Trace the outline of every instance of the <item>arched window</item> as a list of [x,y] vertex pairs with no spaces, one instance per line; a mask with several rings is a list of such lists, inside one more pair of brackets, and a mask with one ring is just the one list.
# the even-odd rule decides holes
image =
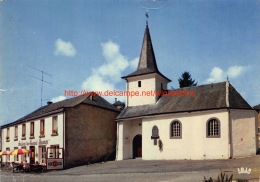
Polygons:
[[182,126],[181,122],[177,121],[173,121],[171,124],[170,129],[170,137],[174,139],[176,139],[174,138],[178,139],[182,138]]
[[154,145],[157,145],[157,139],[159,139],[159,130],[157,126],[155,124],[152,129],[152,134],[151,139],[155,140],[154,141]]
[[219,120],[215,118],[212,118],[208,120],[207,123],[207,137],[212,138],[216,138],[220,137],[220,122]]
[[154,139],[155,138],[159,138],[159,131],[157,126],[155,126],[157,125],[153,126],[152,131],[152,138]]

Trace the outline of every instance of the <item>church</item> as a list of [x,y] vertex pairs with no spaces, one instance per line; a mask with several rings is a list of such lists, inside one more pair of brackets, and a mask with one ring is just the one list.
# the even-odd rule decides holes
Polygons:
[[[167,90],[167,84],[172,81],[161,73],[158,69],[151,39],[148,22],[146,26],[137,70],[126,76],[122,77],[126,82],[126,91],[130,92],[132,91],[140,93],[139,96],[131,97],[126,97],[126,105],[117,118],[117,153],[116,160],[122,160],[136,158],[141,158],[144,160],[159,160],[176,159],[180,160],[217,159],[228,159],[242,157],[255,156],[258,145],[257,140],[257,113],[244,99],[232,85],[229,81],[204,85],[188,87],[172,90]],[[159,94],[142,94],[151,91]],[[169,94],[174,92],[176,94]]]

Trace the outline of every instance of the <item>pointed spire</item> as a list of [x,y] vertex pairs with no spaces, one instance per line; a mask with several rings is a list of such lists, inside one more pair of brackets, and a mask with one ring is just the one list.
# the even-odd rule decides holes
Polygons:
[[151,39],[150,33],[148,25],[148,21],[146,21],[146,27],[143,40],[142,47],[139,59],[138,67],[136,71],[126,76],[122,77],[124,79],[128,78],[126,77],[131,77],[141,75],[156,73],[160,75],[166,79],[170,82],[172,81],[166,77],[162,74],[160,72],[158,69],[154,52]]
[[139,58],[139,62],[137,70],[144,69],[149,69],[150,72],[158,72],[158,70],[155,57],[154,52],[150,35],[148,24],[148,22],[147,22],[144,36],[142,46],[141,53]]

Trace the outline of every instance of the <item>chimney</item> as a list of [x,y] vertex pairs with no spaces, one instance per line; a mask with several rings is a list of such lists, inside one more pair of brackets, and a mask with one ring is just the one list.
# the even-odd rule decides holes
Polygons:
[[48,105],[52,104],[54,102],[48,101],[47,104]]
[[117,102],[117,98],[115,98],[115,104]]

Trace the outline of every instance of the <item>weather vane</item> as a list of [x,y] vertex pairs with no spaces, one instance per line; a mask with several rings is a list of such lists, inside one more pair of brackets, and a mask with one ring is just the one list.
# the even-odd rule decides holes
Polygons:
[[149,13],[148,14],[149,10],[158,10],[162,8],[164,6],[156,7],[152,6],[157,4],[155,3],[157,2],[164,1],[168,1],[166,0],[147,0],[145,1],[150,3],[149,6],[145,5],[146,6],[142,6],[140,7],[146,10],[145,13],[146,19],[146,23],[148,23]]

